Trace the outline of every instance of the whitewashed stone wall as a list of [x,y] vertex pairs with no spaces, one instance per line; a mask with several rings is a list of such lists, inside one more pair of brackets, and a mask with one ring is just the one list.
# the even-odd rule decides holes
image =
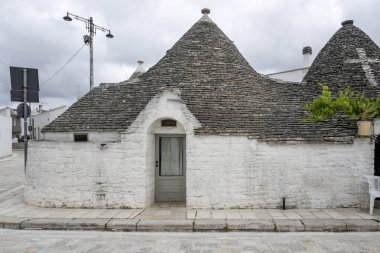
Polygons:
[[[340,207],[350,207],[362,205],[367,197],[367,187],[363,176],[373,174],[373,164],[374,146],[369,139],[356,139],[354,144],[277,144],[265,143],[245,137],[219,136],[195,136],[193,131],[201,125],[181,101],[178,90],[164,90],[152,99],[125,133],[89,133],[89,142],[72,142],[72,133],[50,133],[45,136],[45,141],[34,141],[30,143],[26,180],[25,197],[26,202],[37,206],[139,208],[149,206],[154,202],[155,178],[154,135],[167,133],[176,134],[186,134],[187,165],[186,174],[186,200],[188,208],[275,208],[282,205],[282,198],[285,197],[287,206],[301,208]],[[178,127],[166,128],[160,127],[160,120],[169,118],[179,121]]]
[[[193,135],[193,129],[199,127],[199,123],[181,101],[177,90],[163,90],[149,102],[145,109],[137,118],[130,128],[125,133],[89,132],[89,142],[73,142],[73,133],[46,133],[43,141],[30,141],[27,169],[25,193],[25,201],[30,204],[47,207],[93,207],[138,208],[148,206],[154,202],[154,133],[177,133]],[[161,119],[175,119],[180,123],[174,128],[161,128],[159,124]]]
[[356,139],[354,144],[268,144],[242,137],[197,136],[194,140],[194,144],[198,147],[188,152],[187,177],[187,206],[191,208],[274,208],[282,206],[282,198],[286,197],[286,205],[290,207],[305,208],[350,207],[363,205],[366,199],[368,187],[363,175],[373,174],[373,146],[368,139]]

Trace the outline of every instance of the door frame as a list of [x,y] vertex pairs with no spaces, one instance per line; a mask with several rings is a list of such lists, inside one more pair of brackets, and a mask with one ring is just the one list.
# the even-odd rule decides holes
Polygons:
[[157,201],[157,191],[159,172],[159,163],[158,159],[159,155],[159,138],[162,137],[183,137],[183,170],[184,190],[184,200],[186,203],[186,166],[187,162],[186,147],[186,134],[155,134],[155,139],[154,137],[155,142],[154,147],[155,145],[155,154],[154,165],[155,175],[154,173],[155,178],[154,197],[154,202],[163,202],[161,201]]

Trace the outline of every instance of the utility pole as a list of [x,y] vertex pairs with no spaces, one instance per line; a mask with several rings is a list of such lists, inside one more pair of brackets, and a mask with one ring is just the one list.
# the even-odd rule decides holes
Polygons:
[[90,32],[90,40],[89,44],[90,52],[90,90],[92,90],[94,86],[93,66],[93,44],[94,30],[94,26],[92,17],[91,16],[89,20]]
[[27,134],[27,113],[28,115],[27,109],[28,111],[27,104],[27,69],[23,69],[23,88],[24,108],[23,106],[24,112],[24,175],[26,172],[27,154],[28,139]]
[[68,12],[67,11],[67,15],[62,18],[66,21],[72,21],[72,17],[76,19],[85,23],[86,24],[86,28],[89,33],[89,35],[85,35],[83,36],[85,44],[89,44],[90,54],[90,90],[92,90],[94,86],[94,76],[93,57],[93,39],[96,34],[96,30],[99,30],[103,32],[108,32],[107,36],[105,37],[111,38],[115,37],[112,35],[110,30],[97,25],[93,23],[93,18],[91,17],[88,19],[72,14]]

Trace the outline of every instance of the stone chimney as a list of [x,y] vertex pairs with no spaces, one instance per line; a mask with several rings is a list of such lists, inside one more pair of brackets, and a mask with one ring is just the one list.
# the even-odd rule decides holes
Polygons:
[[143,65],[144,61],[140,60],[137,61],[138,65],[136,70],[135,71],[135,72],[139,72],[144,73],[145,72],[145,68],[144,70]]
[[304,46],[302,51],[303,57],[303,67],[305,68],[310,67],[311,61],[312,52],[312,48],[310,46],[306,46],[305,48]]
[[143,66],[144,61],[140,60],[136,62],[138,63],[138,65],[136,69],[133,74],[132,74],[128,80],[128,82],[134,82],[138,81],[138,77],[144,73],[145,71],[144,67]]

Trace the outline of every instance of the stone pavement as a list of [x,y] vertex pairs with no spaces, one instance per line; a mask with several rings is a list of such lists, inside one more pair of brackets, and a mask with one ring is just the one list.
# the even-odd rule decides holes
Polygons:
[[229,209],[223,210],[201,209],[186,209],[184,204],[160,204],[144,209],[80,209],[44,208],[27,205],[22,200],[22,188],[12,193],[12,197],[0,203],[0,228],[29,229],[98,230],[125,231],[262,231],[271,232],[326,231],[342,232],[347,231],[380,231],[380,212],[376,208],[375,215],[371,216],[364,210],[350,208],[334,209],[292,209],[288,210],[270,209]]
[[242,252],[279,253],[295,252],[302,253],[314,253],[318,252],[341,253],[353,252],[358,253],[378,253],[380,248],[380,232],[334,233],[318,233],[314,232],[302,233],[266,233],[244,232],[222,233],[190,233],[172,232],[158,233],[132,232],[127,233],[117,232],[89,231],[70,231],[36,230],[16,230],[0,229],[0,253],[13,253],[17,252],[30,253],[45,252],[54,253],[71,252],[102,253],[106,252],[119,253],[129,252],[134,253],[202,253],[238,253]]
[[0,228],[29,229],[55,229],[131,231],[275,231],[279,232],[294,231],[380,231],[380,210],[375,208],[373,216],[369,215],[367,210],[363,210],[351,208],[329,209],[291,209],[287,210],[273,209],[228,209],[224,210],[206,209],[186,209],[185,203],[167,203],[157,204],[145,209],[81,209],[59,208],[44,208],[27,205],[23,201],[23,189],[22,182],[23,178],[22,153],[18,152],[11,158],[0,160]]

